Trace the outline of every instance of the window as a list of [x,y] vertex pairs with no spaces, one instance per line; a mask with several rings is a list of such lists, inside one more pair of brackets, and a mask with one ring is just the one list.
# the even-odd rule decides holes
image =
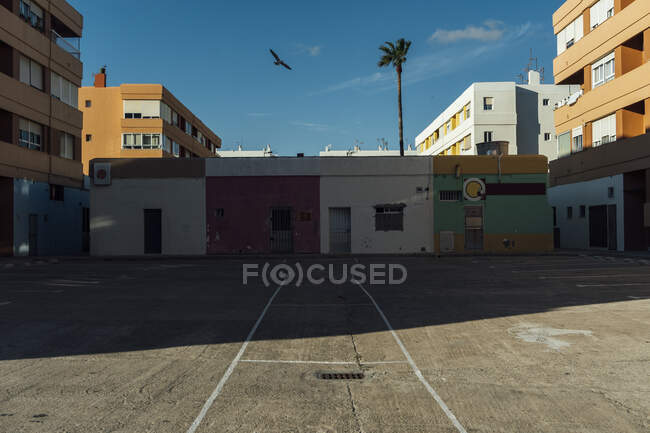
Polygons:
[[50,200],[55,201],[64,201],[64,187],[60,185],[54,185],[50,184]]
[[90,134],[86,134],[85,139],[86,142],[91,142],[92,140],[92,135]]
[[74,158],[74,136],[66,133],[61,133],[60,138],[60,156],[63,158],[73,160]]
[[157,100],[123,100],[124,110],[124,117],[127,119],[137,119],[160,118],[161,110],[161,101]]
[[37,5],[34,1],[30,0],[20,0],[20,13],[21,17],[27,21],[33,27],[41,31],[41,33],[44,29],[44,17],[42,8]]
[[160,102],[160,117],[167,122],[167,123],[172,124],[172,111],[170,107],[165,103],[164,102]]
[[214,209],[214,217],[218,218],[222,218],[225,216],[225,212],[224,208],[216,208],[218,209]]
[[581,205],[580,208],[580,218],[586,218],[586,207],[585,205]]
[[573,217],[573,209],[570,205],[568,208],[567,206],[567,219],[572,219]]
[[405,205],[401,204],[397,204],[395,205],[381,205],[375,206],[375,231],[403,231],[403,212]]
[[551,134],[549,133],[544,133],[544,141],[550,141],[551,139]]
[[92,105],[92,101],[90,100],[85,100],[85,106],[86,108],[90,108]]
[[471,134],[470,134],[463,139],[463,144],[462,149],[465,150],[470,150],[472,146],[471,141]]
[[543,106],[549,106],[550,102],[551,101],[547,98],[544,98],[543,101]]
[[493,110],[494,102],[494,98],[492,97],[484,97],[484,110],[489,111]]
[[43,67],[38,63],[25,56],[21,55],[20,58],[20,73],[19,71],[20,81],[40,90],[44,90],[43,83]]
[[592,66],[592,88],[594,89],[614,79],[615,77],[615,52],[613,52],[596,62]]
[[442,201],[451,201],[453,202],[460,201],[461,197],[461,191],[440,191],[439,196],[439,200]]
[[161,149],[161,134],[123,134],[123,142],[122,149]]
[[584,36],[584,31],[583,22],[584,24],[583,16],[581,15],[561,31],[557,34],[557,54],[560,55],[565,51],[572,46]]
[[19,146],[34,150],[41,150],[42,142],[42,126],[39,124],[19,117]]
[[178,127],[179,125],[179,114],[174,111],[172,111],[172,123],[173,125]]
[[168,153],[172,153],[173,141],[167,136],[163,136],[163,150]]
[[616,113],[609,116],[598,120],[593,122],[592,124],[593,148],[613,141],[616,141],[617,137],[616,132],[617,125],[616,124]]
[[572,153],[574,153],[579,152],[583,150],[583,128],[581,127],[577,127],[572,130]]
[[[55,73],[51,72],[51,95],[63,102],[75,108],[78,106],[78,87],[71,82]],[[86,101],[87,105],[90,101]]]
[[192,132],[193,128],[190,122],[186,120],[185,123],[185,130],[186,134],[191,135],[192,135]]
[[590,12],[590,23],[591,29],[594,29],[603,23],[614,15],[614,0],[601,0],[591,7]]
[[175,158],[180,156],[180,148],[179,143],[175,142],[172,142],[172,152]]
[[493,132],[491,131],[485,131],[484,134],[484,142],[488,143],[493,141]]
[[562,134],[558,136],[557,141],[558,139],[558,156],[561,157],[567,156],[571,154],[571,131]]

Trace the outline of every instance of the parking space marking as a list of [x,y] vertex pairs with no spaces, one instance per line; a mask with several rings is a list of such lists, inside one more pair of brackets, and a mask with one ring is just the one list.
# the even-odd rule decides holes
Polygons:
[[448,418],[460,433],[468,433],[460,423],[456,417],[435,390],[429,383],[415,363],[411,356],[385,315],[375,300],[362,284],[358,283],[358,285],[368,297],[373,304],[389,330],[411,367],[417,377],[438,404]]
[[576,272],[581,271],[601,271],[605,269],[610,270],[626,270],[632,268],[633,266],[622,267],[619,265],[615,265],[610,267],[602,267],[604,266],[585,268],[572,268],[549,270],[550,269],[528,270],[513,270],[512,273],[541,273],[545,272],[552,273]]
[[620,283],[616,284],[576,284],[576,287],[580,288],[593,287],[617,287],[638,286],[645,286],[650,287],[650,283]]
[[347,304],[339,303],[341,304],[273,304],[273,308],[283,307],[287,307],[291,308],[296,307],[334,307],[357,306],[373,306],[373,304],[369,303]]
[[187,433],[194,433],[202,421],[217,397],[218,397],[227,381],[240,361],[249,343],[252,339],[259,326],[277,295],[283,286],[281,284],[275,291],[271,297],[251,330],[242,346],[217,385],[217,386],[204,405],[199,414],[187,431]]
[[647,274],[617,274],[595,275],[590,275],[568,276],[539,276],[538,279],[570,279],[593,278],[612,278],[635,277],[650,277],[650,274],[646,273]]
[[267,363],[271,364],[275,363],[282,364],[310,364],[333,365],[371,365],[394,364],[404,364],[408,361],[371,361],[367,362],[361,361],[358,363],[355,361],[348,362],[346,361],[327,361],[295,360],[270,360],[248,359],[243,359],[239,362],[254,363]]

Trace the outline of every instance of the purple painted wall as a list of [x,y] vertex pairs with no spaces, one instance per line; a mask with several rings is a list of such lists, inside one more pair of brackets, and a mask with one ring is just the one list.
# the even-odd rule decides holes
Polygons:
[[271,229],[270,220],[272,207],[292,207],[293,244],[295,253],[320,253],[320,236],[319,232],[320,222],[320,180],[318,176],[274,176],[238,177],[206,177],[207,247],[208,254],[238,253],[271,253]]

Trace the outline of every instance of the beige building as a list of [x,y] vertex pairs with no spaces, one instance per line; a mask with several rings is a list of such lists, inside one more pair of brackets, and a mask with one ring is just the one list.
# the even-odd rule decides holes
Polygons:
[[550,163],[550,179],[549,200],[555,211],[555,244],[561,247],[645,251],[650,249],[650,18],[650,0],[568,0],[554,13],[553,20],[557,42],[558,55],[554,62],[555,84],[578,84],[582,89],[556,105],[555,120],[560,158]]
[[[66,233],[68,225],[82,218],[83,209],[76,209],[82,199],[81,131],[82,127],[82,115],[77,106],[77,95],[82,79],[83,68],[80,59],[79,41],[82,35],[83,17],[64,0],[0,0],[0,255],[52,253],[61,252],[54,247],[65,241],[49,234]],[[82,248],[81,241],[75,242],[67,252],[75,253]],[[71,227],[70,232],[82,237],[82,228]],[[57,229],[52,224],[60,218],[64,223]]]
[[595,147],[618,139],[634,137],[645,133],[650,127],[650,28],[650,2],[646,0],[568,0],[553,14],[553,22],[558,44],[558,55],[554,62],[555,84],[576,84],[581,86],[581,90],[559,104],[555,112],[555,121],[560,157],[577,152],[584,148]]
[[84,173],[88,174],[90,160],[97,158],[168,158],[215,157],[223,141],[161,84],[123,84],[118,87],[106,87],[106,71],[102,70],[95,78],[95,87],[82,87],[79,92],[79,105],[84,114],[82,153]]

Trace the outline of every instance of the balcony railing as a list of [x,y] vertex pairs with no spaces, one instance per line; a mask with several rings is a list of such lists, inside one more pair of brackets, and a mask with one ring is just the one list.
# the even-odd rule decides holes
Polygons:
[[76,37],[63,37],[56,32],[55,30],[51,30],[51,37],[54,42],[60,47],[67,52],[74,56],[75,58],[80,59],[80,38]]

